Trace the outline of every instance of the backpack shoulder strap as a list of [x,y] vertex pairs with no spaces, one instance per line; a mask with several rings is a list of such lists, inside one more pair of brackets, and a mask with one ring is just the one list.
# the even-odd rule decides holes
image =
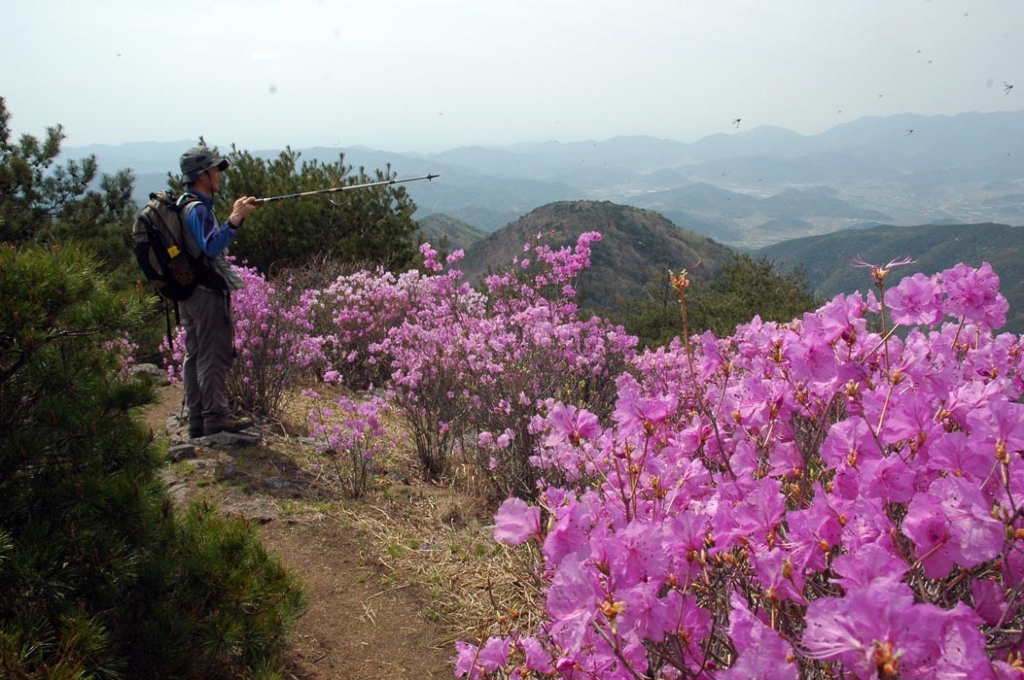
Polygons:
[[186,192],[184,192],[176,198],[175,202],[176,206],[180,209],[195,203],[201,202],[201,199],[193,194]]
[[185,193],[178,197],[176,204],[183,232],[182,236],[188,254],[196,264],[198,277],[201,284],[217,290],[225,290],[225,284],[221,275],[217,271],[215,258],[211,258],[202,250],[189,226],[189,216],[196,206],[202,202],[199,197]]
[[186,192],[180,195],[175,201],[175,205],[180,217],[182,229],[182,237],[191,257],[197,259],[201,259],[205,258],[205,254],[197,242],[189,226],[189,216],[197,204],[201,202],[199,198]]

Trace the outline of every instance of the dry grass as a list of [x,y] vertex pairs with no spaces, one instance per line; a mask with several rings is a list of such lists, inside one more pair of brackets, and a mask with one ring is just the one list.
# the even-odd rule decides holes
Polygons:
[[[333,477],[310,436],[308,413],[314,403],[310,397],[296,393],[289,399],[280,421],[281,436],[265,437],[264,443],[314,478],[305,498],[290,503],[289,514],[297,519],[309,513],[330,515],[359,534],[363,560],[376,566],[396,587],[419,586],[429,600],[421,616],[446,628],[452,639],[478,640],[511,629],[534,630],[542,613],[542,600],[535,572],[542,560],[536,543],[510,548],[492,540],[494,505],[486,500],[489,488],[468,462],[455,465],[453,478],[442,484],[423,480],[415,453],[400,416],[391,413],[384,422],[393,445],[375,461],[376,472],[364,497],[357,501],[346,498],[342,485]],[[343,390],[321,385],[316,388],[326,404],[335,405]]]
[[449,489],[413,489],[355,507],[350,506],[340,510],[343,517],[368,537],[367,551],[390,579],[402,584],[420,584],[431,598],[425,616],[448,627],[453,639],[476,639],[503,631],[509,612],[517,612],[518,624],[528,626],[538,622],[541,602],[533,573],[537,560],[537,550],[530,547],[512,549],[495,543],[491,537],[492,527],[473,517],[466,518],[459,499],[453,498]]

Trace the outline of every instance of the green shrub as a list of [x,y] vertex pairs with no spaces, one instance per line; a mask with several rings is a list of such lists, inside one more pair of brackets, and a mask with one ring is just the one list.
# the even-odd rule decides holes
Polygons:
[[94,259],[75,248],[15,247],[0,243],[0,678],[143,678],[236,676],[277,663],[285,630],[301,605],[300,591],[285,571],[262,551],[250,526],[214,517],[209,509],[192,509],[179,519],[159,473],[162,462],[152,437],[137,420],[137,410],[154,397],[150,385],[123,378],[116,353],[103,347],[138,325],[148,299],[114,294]]

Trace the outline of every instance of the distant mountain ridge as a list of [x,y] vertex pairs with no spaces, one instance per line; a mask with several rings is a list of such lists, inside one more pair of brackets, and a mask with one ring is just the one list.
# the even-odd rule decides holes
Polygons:
[[[624,205],[663,210],[673,222],[735,248],[752,250],[782,241],[880,223],[907,225],[944,222],[1024,224],[1024,111],[933,116],[911,114],[859,118],[812,136],[768,126],[711,135],[691,144],[642,136],[569,143],[520,144],[504,147],[465,147],[434,154],[397,153],[363,148],[319,147],[301,150],[303,159],[333,162],[343,153],[346,164],[371,171],[388,165],[401,177],[433,172],[441,175],[436,182],[406,185],[418,208],[416,219],[441,213],[490,233],[549,203],[576,200],[606,200]],[[165,185],[168,172],[178,173],[178,155],[194,141],[65,148],[65,156],[77,157],[94,152],[104,173],[131,166],[138,176],[136,198]],[[698,207],[681,200],[659,209],[652,206],[673,191],[701,183],[728,193],[697,196],[706,203]],[[757,204],[759,209],[736,215],[741,196],[776,200]],[[248,150],[256,156],[274,157],[279,150]]]

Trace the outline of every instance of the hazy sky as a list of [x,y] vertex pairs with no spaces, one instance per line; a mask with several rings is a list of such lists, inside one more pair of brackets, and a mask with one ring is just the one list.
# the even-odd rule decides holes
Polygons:
[[249,149],[359,145],[392,151],[432,152],[469,144],[504,145],[519,142],[603,140],[620,135],[650,135],[689,143],[717,131],[728,133],[768,124],[811,135],[860,116],[902,113],[943,114],[1024,109],[1024,0],[529,0],[181,0],[163,3],[144,0],[27,0],[5,3],[0,48],[0,96],[6,98],[14,133],[41,136],[48,125],[63,124],[67,145],[206,138],[212,144]]

